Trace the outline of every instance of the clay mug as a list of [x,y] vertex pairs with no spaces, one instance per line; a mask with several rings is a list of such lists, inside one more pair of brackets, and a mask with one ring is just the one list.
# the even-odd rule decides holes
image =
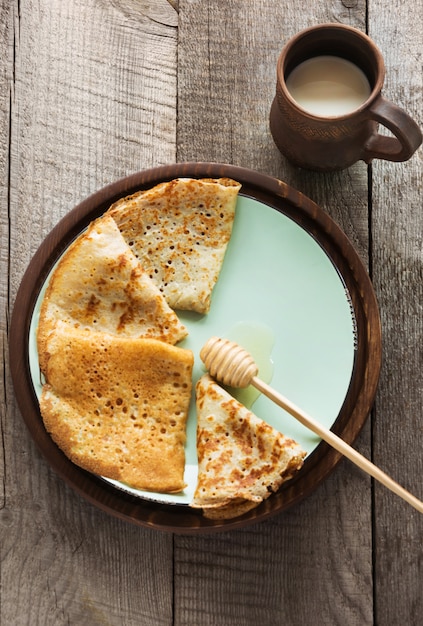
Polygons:
[[[294,164],[304,168],[322,171],[341,170],[360,160],[368,163],[373,159],[384,159],[390,161],[407,161],[422,143],[422,134],[419,128],[407,113],[383,97],[381,93],[385,74],[385,67],[381,52],[370,38],[359,30],[349,26],[329,23],[315,26],[302,31],[289,40],[281,52],[277,64],[277,78],[276,93],[270,110],[270,129],[277,148]],[[287,86],[294,75],[294,69],[305,83],[307,79],[299,75],[299,66],[305,67],[307,63],[323,63],[334,58],[358,72],[366,83],[367,92],[362,95],[363,100],[346,112],[318,112],[307,110],[308,104],[299,103]],[[392,132],[391,136],[382,135],[377,131],[380,123]],[[318,70],[308,67],[313,76],[317,76]],[[323,94],[317,93],[317,100]]]

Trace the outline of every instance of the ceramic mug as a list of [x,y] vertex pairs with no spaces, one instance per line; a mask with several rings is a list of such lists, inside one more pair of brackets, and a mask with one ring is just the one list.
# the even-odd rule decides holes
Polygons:
[[[385,73],[383,57],[376,45],[367,35],[352,27],[339,24],[321,24],[302,31],[292,38],[283,49],[278,59],[276,93],[270,110],[270,129],[277,148],[294,164],[304,168],[322,171],[340,170],[348,167],[361,159],[367,163],[376,158],[392,161],[407,161],[422,143],[422,133],[410,116],[400,108],[386,99],[381,94]],[[339,57],[355,67],[367,79],[368,93],[363,96],[363,101],[350,111],[338,114],[326,114],[311,112],[298,103],[286,85],[295,69],[312,58],[315,62],[317,56],[322,63],[327,58]],[[389,129],[393,136],[380,135],[378,131],[379,123]]]

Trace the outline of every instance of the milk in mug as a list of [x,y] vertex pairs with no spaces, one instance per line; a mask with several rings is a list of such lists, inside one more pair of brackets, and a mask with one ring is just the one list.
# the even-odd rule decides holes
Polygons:
[[310,113],[322,117],[339,116],[350,113],[356,109],[367,100],[371,92],[370,84],[364,72],[353,63],[345,59],[335,56],[323,55],[308,59],[295,67],[286,80],[287,89],[299,106]]

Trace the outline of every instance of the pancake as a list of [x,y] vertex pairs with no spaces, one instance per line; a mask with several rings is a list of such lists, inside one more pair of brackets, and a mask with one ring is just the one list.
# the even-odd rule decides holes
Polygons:
[[190,310],[203,314],[210,310],[212,291],[218,279],[231,235],[240,184],[228,178],[214,179],[181,179],[162,183],[148,190],[139,192],[120,200],[109,209],[108,213],[116,222],[125,240],[173,309]]
[[102,476],[120,481],[137,489],[165,493],[180,492],[184,487],[186,423],[191,393],[193,352],[153,339],[119,337],[108,334],[73,328],[59,322],[48,341],[48,358],[46,364],[46,383],[43,387],[40,400],[41,414],[47,431],[69,459],[82,468]]
[[43,371],[45,366],[46,341],[58,320],[64,321],[73,327],[105,332],[122,336],[155,338],[174,344],[187,335],[186,329],[169,306],[158,288],[143,269],[120,233],[113,219],[106,216],[93,221],[86,231],[75,240],[61,258],[50,280],[41,306],[37,337],[40,362]]
[[277,491],[283,483],[294,475],[302,466],[305,453],[295,441],[286,437],[255,415],[223,389],[208,375],[204,375],[198,382],[196,388],[197,418],[197,448],[199,472],[197,485],[191,506],[202,509],[205,516],[212,519],[229,519],[240,515],[257,506],[273,492]]

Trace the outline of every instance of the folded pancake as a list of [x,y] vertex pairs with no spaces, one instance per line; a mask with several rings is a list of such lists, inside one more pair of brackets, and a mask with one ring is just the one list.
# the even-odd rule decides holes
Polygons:
[[107,216],[93,221],[87,230],[75,240],[63,255],[52,275],[41,306],[37,337],[40,362],[43,371],[47,339],[58,320],[68,322],[72,327],[85,328],[125,336],[155,338],[174,344],[187,335],[186,330],[157,287],[144,270],[121,235],[113,219]]
[[167,493],[180,492],[184,487],[186,422],[190,399],[193,358],[192,352],[154,339],[120,337],[88,330],[71,328],[59,322],[55,331],[48,340],[48,357],[46,365],[46,383],[43,387],[40,400],[41,414],[46,428],[55,442],[75,464],[96,474],[123,482],[137,489]]
[[226,250],[231,235],[240,184],[228,178],[214,179],[181,179],[163,183],[120,200],[107,211],[115,220],[123,236],[143,266],[159,287],[171,308],[207,313],[210,308],[212,291],[218,279]]
[[197,448],[199,471],[198,480],[191,507],[202,508],[205,516],[212,519],[227,519],[239,516],[257,506],[273,492],[277,491],[284,481],[292,477],[302,466],[305,453],[295,441],[286,437],[256,416],[217,384],[209,375],[203,375],[196,385],[197,420]]

